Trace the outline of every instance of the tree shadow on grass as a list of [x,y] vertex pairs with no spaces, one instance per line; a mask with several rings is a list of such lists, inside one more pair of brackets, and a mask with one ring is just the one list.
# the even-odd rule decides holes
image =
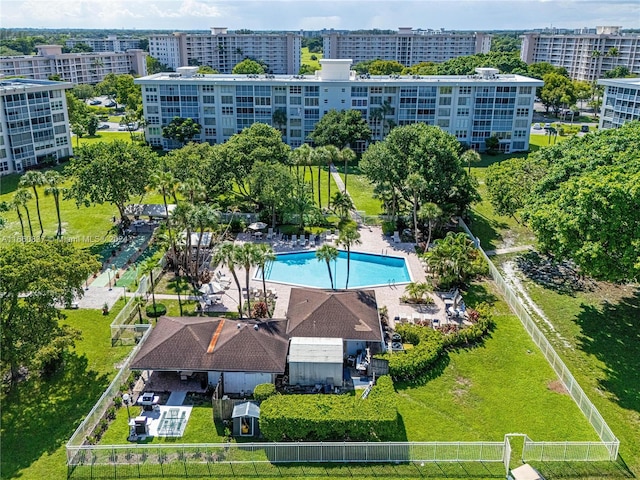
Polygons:
[[480,239],[481,246],[486,250],[491,250],[497,248],[497,243],[503,239],[502,235],[497,231],[501,229],[506,229],[509,227],[506,223],[493,219],[491,219],[474,210],[470,210],[469,215],[469,227],[474,234]]
[[14,478],[20,476],[19,471],[28,467],[45,453],[51,454],[69,439],[75,429],[109,384],[109,378],[105,375],[99,375],[94,371],[88,369],[87,357],[68,354],[66,360],[64,369],[48,380],[33,378],[15,386],[12,390],[2,397],[2,425],[1,448],[2,452],[12,452],[2,456],[2,478]]
[[583,331],[577,338],[579,346],[583,351],[592,355],[606,364],[607,377],[599,382],[602,389],[607,391],[615,396],[615,401],[623,408],[640,412],[640,321],[640,291],[636,291],[633,295],[621,298],[616,304],[606,302],[600,307],[582,304],[582,310],[577,317],[577,321]]

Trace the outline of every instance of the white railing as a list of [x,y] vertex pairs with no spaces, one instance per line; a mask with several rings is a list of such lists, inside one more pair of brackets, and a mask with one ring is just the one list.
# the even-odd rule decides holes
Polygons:
[[[459,219],[460,225],[476,244],[489,267],[490,273],[498,288],[520,320],[525,329],[535,343],[540,349],[545,357],[568,391],[571,397],[586,417],[602,441],[599,445],[608,451],[608,460],[616,460],[619,447],[619,441],[605,421],[597,409],[589,399],[553,347],[533,320],[520,300],[513,290],[506,282],[498,270],[480,246],[478,240],[472,233],[464,221]],[[601,448],[590,448],[582,451],[585,442],[569,442],[561,444],[572,451],[571,455],[580,456],[581,451],[592,452],[592,460],[602,460]],[[592,443],[586,442],[590,445],[597,445]]]

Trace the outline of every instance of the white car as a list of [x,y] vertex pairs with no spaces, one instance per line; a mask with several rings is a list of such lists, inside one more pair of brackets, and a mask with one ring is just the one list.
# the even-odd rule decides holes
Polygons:
[[542,128],[540,123],[534,123],[532,128],[535,130],[541,130]]
[[545,123],[544,126],[545,129],[547,129],[551,128],[551,123]]

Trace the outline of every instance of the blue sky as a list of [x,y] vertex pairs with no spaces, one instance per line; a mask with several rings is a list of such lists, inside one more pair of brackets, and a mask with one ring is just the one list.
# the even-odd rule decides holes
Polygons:
[[0,27],[69,28],[203,30],[216,26],[234,29],[314,30],[325,28],[348,29],[396,29],[400,27],[457,29],[465,30],[526,29],[549,27],[572,28],[601,25],[619,25],[625,28],[640,28],[640,0],[466,0],[462,1],[430,0],[346,0],[341,1],[289,0],[1,0],[0,5]]

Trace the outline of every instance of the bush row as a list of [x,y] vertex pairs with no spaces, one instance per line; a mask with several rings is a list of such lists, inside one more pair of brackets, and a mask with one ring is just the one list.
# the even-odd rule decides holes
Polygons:
[[376,357],[388,360],[389,364],[389,373],[394,380],[414,380],[424,375],[435,363],[443,353],[446,347],[472,344],[480,340],[493,325],[492,315],[487,304],[480,304],[473,316],[477,320],[473,325],[445,334],[441,331],[418,325],[400,325],[397,330],[404,342],[412,344],[414,348],[407,350],[403,354],[393,353],[385,353]]
[[272,383],[261,384],[257,385],[254,389],[253,396],[256,401],[261,402],[274,395],[275,395],[276,391],[275,385]]
[[398,433],[398,415],[395,403],[395,394],[392,381],[388,376],[381,376],[366,399],[344,395],[274,395],[262,402],[260,416],[260,431],[270,441],[391,441]]

